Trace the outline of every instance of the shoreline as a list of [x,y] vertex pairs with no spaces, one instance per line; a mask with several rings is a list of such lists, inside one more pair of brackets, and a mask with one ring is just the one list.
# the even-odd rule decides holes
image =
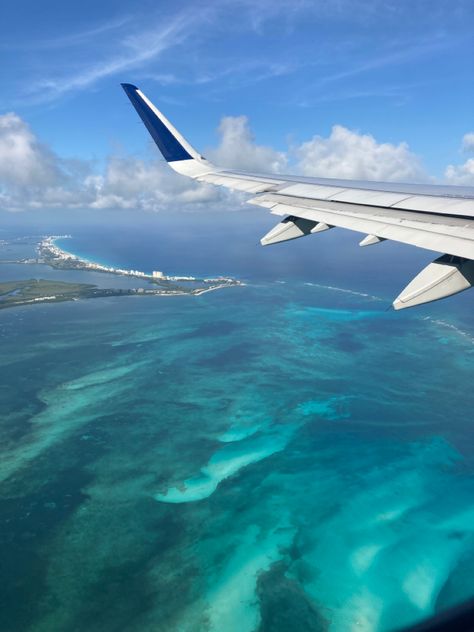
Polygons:
[[[57,240],[71,238],[71,235],[55,235],[43,237],[36,248],[39,255],[39,263],[44,263],[58,269],[81,269],[141,279],[161,285],[172,283],[202,283],[206,285],[215,284],[212,289],[234,285],[244,285],[241,281],[231,277],[221,276],[205,278],[188,275],[167,275],[160,271],[155,270],[150,274],[139,270],[113,267],[77,255],[66,250],[57,244]],[[211,287],[206,287],[201,290],[211,289]]]
[[181,296],[190,294],[189,291],[159,288],[154,289],[134,288],[123,289],[99,288],[94,284],[68,282],[34,278],[26,280],[0,282],[0,310],[9,308],[26,306],[32,304],[53,303],[95,298],[105,298],[131,296]]
[[62,236],[58,236],[53,238],[52,243],[56,248],[66,255],[78,261],[83,262],[86,264],[104,266],[105,268],[110,267],[106,262],[99,261],[95,261],[84,256],[70,251],[65,249],[62,245],[57,244],[57,240],[68,239],[72,239],[72,235],[66,235]]
[[19,307],[34,304],[59,302],[84,299],[124,296],[199,296],[208,292],[229,287],[246,285],[240,281],[229,277],[198,278],[191,276],[168,276],[160,271],[154,271],[151,275],[141,271],[116,268],[92,261],[62,248],[57,242],[61,239],[68,239],[71,235],[48,235],[35,242],[37,257],[33,259],[23,259],[15,263],[47,265],[55,270],[72,271],[99,272],[112,275],[144,280],[133,287],[115,287],[112,281],[108,287],[103,288],[91,283],[77,283],[52,279],[22,279],[14,281],[5,281],[0,283],[0,310],[11,307]]

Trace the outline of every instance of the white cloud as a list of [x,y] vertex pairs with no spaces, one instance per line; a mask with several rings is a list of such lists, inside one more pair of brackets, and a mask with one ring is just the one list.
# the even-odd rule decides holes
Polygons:
[[48,186],[60,180],[60,176],[55,155],[39,142],[29,127],[20,117],[13,113],[8,113],[0,117],[0,181],[13,188],[21,188],[25,186]]
[[[107,77],[140,67],[147,62],[157,59],[162,53],[184,41],[191,30],[196,27],[198,22],[206,17],[206,12],[182,11],[160,23],[160,27],[154,27],[148,30],[142,29],[137,33],[123,37],[116,45],[117,52],[102,61],[89,64],[69,75],[54,77],[50,77],[35,83],[29,89],[31,94],[36,95],[36,102],[51,101],[70,92],[86,88]],[[118,23],[118,27],[125,24],[127,20]]]
[[[460,165],[448,165],[445,171],[445,178],[448,183],[458,185],[474,186],[474,158],[470,158]],[[474,132],[469,132],[464,135],[462,141],[462,151],[465,153],[469,153],[474,152]]]
[[0,116],[0,209],[18,211],[35,208],[133,208],[152,211],[157,211],[167,208],[198,207],[226,203],[236,205],[236,200],[223,189],[200,183],[179,176],[170,170],[163,161],[156,159],[145,160],[129,156],[123,157],[113,156],[108,159],[103,173],[96,173],[89,162],[61,158],[45,145],[41,143],[26,123],[16,114],[10,113]]
[[[292,171],[308,176],[397,181],[425,181],[429,179],[418,157],[410,151],[406,142],[395,145],[388,143],[378,143],[373,136],[356,132],[339,125],[333,127],[331,133],[327,138],[316,136],[287,152],[279,152],[270,147],[256,144],[246,116],[223,118],[219,127],[220,143],[217,149],[209,152],[209,158],[217,164],[231,168],[260,172],[281,173]],[[296,159],[296,163],[290,168],[291,159]]]
[[63,34],[59,36],[35,41],[29,38],[25,41],[3,42],[0,46],[1,49],[9,51],[38,51],[62,49],[68,49],[75,46],[81,46],[89,42],[98,36],[102,37],[109,32],[116,30],[130,22],[131,17],[127,15],[112,19],[87,29],[80,31],[71,33]]
[[463,185],[474,186],[474,158],[470,158],[463,165],[448,165],[445,171],[445,177],[448,183],[458,185]]
[[464,135],[462,143],[462,147],[463,151],[468,152],[474,152],[474,132],[469,132]]
[[94,208],[139,208],[145,210],[156,211],[171,207],[179,207],[191,205],[211,204],[220,200],[219,190],[208,185],[201,184],[179,176],[173,173],[166,164],[160,161],[146,161],[132,157],[121,158],[113,157],[109,159],[104,175],[90,176],[85,183],[86,189],[93,193],[90,206]]
[[[132,156],[111,156],[100,173],[91,162],[61,158],[38,139],[26,123],[16,114],[10,113],[0,116],[0,209],[7,210],[85,208],[107,209],[122,208],[155,211],[167,209],[238,208],[244,198],[219,187],[199,183],[175,174],[157,157],[148,160]],[[406,143],[379,143],[373,136],[356,132],[340,125],[334,126],[328,137],[317,136],[285,152],[255,143],[246,116],[223,118],[219,127],[220,140],[216,148],[206,153],[211,160],[222,166],[265,173],[293,172],[311,176],[388,181],[433,181],[425,172],[418,157],[411,151]],[[454,184],[474,184],[474,157],[459,165],[449,165],[445,172],[445,181]],[[468,146],[470,134],[466,134],[463,145]]]
[[87,163],[61,159],[49,148],[40,142],[26,123],[13,112],[0,116],[0,208],[11,210],[22,210],[25,206],[35,208],[60,205],[65,206],[72,206],[79,195],[76,186],[77,177],[87,168]]
[[240,116],[234,117],[228,116],[222,118],[219,128],[219,132],[221,137],[219,147],[215,150],[208,152],[210,160],[224,167],[261,172],[281,173],[287,167],[287,156],[282,152],[276,151],[270,147],[255,144],[255,140],[249,127],[247,116]]
[[373,136],[356,132],[340,125],[335,125],[327,138],[317,136],[295,148],[294,152],[298,160],[297,170],[304,175],[312,176],[391,181],[427,181],[427,176],[418,157],[410,151],[406,142],[395,145],[388,143],[378,143]]
[[[212,83],[212,89],[222,90],[222,74],[227,78],[226,85],[233,89],[306,67],[311,79],[299,87],[293,86],[291,93],[297,101],[310,101],[320,94],[321,83],[341,81],[346,85],[349,77],[412,61],[426,55],[431,56],[442,46],[451,46],[456,39],[439,32],[440,20],[448,29],[447,16],[459,20],[459,13],[429,6],[431,11],[410,8],[411,26],[422,16],[427,39],[420,38],[419,29],[406,28],[406,9],[396,0],[253,0],[205,0],[199,3],[158,3],[143,10],[127,6],[125,15],[117,14],[101,23],[87,21],[76,31],[62,32],[59,36],[36,40],[34,33],[19,43],[12,33],[0,47],[12,54],[10,66],[15,69],[11,83],[20,87],[20,93],[13,94],[11,87],[4,97],[10,103],[24,102],[25,95],[29,95],[29,103],[49,102],[96,85],[104,90],[104,79],[116,76],[119,81],[128,80],[123,74],[132,71],[136,76],[157,75],[167,86],[177,78],[176,83]],[[318,46],[308,49],[309,41],[298,34],[311,24],[318,30]],[[262,71],[242,73],[235,59],[249,64],[262,58]],[[46,29],[41,29],[41,18],[37,30],[39,34],[58,31],[51,15]],[[367,24],[383,26],[367,45]],[[344,38],[349,24],[354,28],[353,38]],[[29,54],[14,55],[18,51]],[[425,24],[428,13],[431,19]],[[285,41],[286,45],[274,45]]]

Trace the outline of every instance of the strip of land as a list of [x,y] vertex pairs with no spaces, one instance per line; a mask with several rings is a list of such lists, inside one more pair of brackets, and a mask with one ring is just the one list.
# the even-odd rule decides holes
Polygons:
[[116,296],[178,295],[189,294],[197,295],[209,290],[211,288],[193,288],[192,290],[184,289],[162,288],[164,287],[150,289],[140,288],[115,289],[111,288],[99,288],[95,285],[91,284],[73,283],[40,279],[30,279],[26,280],[0,282],[0,309],[38,303],[53,302],[59,302],[75,300]]
[[[137,295],[145,296],[150,295],[161,296],[192,295],[196,296],[210,291],[242,284],[239,280],[228,277],[199,278],[192,276],[168,276],[155,270],[151,275],[137,270],[118,269],[86,260],[67,252],[56,245],[55,240],[61,237],[48,236],[42,238],[36,245],[37,257],[11,260],[0,259],[0,263],[45,264],[58,270],[79,270],[101,272],[111,275],[132,277],[146,282],[147,287],[118,289],[112,288],[100,288],[94,284],[65,282],[56,280],[34,279],[0,282],[0,309],[36,303],[55,302],[112,296]],[[8,245],[8,241],[3,241],[0,245]],[[17,244],[17,239],[11,242]]]
[[37,247],[38,257],[36,263],[44,263],[58,269],[78,269],[143,279],[159,285],[169,285],[170,283],[201,284],[212,287],[203,287],[202,291],[232,285],[240,285],[241,282],[230,277],[218,276],[220,277],[205,278],[190,276],[169,276],[160,271],[155,271],[151,274],[135,269],[129,269],[117,268],[84,259],[68,252],[57,245],[56,240],[71,237],[67,235],[62,236],[50,236],[44,237]]

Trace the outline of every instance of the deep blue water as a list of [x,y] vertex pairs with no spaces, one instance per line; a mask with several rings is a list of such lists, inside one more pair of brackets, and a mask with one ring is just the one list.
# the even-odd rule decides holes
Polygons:
[[[248,285],[194,297],[118,297],[0,311],[1,368],[0,481],[0,630],[11,631],[280,632],[326,630],[389,630],[440,611],[474,595],[474,449],[472,437],[474,326],[470,293],[405,313],[386,311],[391,299],[431,256],[391,244],[361,251],[355,239],[336,233],[264,250],[255,244],[272,219],[238,214],[221,218],[189,216],[147,218],[143,225],[77,226],[51,225],[51,232],[72,232],[66,248],[89,258],[127,267],[187,274],[235,274]],[[31,266],[37,276],[101,280],[112,287],[117,278]],[[1,278],[27,276],[32,269],[1,265]]]

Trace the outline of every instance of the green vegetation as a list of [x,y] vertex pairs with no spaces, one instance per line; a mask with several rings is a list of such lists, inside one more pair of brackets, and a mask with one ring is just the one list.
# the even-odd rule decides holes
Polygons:
[[12,291],[19,290],[24,298],[33,298],[42,295],[46,292],[51,293],[76,293],[82,290],[95,288],[97,286],[90,284],[72,283],[53,280],[37,279],[4,282],[0,282],[0,296],[11,293]]
[[29,279],[16,281],[0,282],[0,309],[30,304],[49,302],[58,302],[88,298],[135,295],[141,296],[158,295],[198,295],[206,291],[227,285],[191,288],[185,288],[172,284],[159,286],[152,289],[146,288],[136,288],[122,289],[100,288],[92,284],[76,283],[39,279]]
[[40,279],[25,280],[4,282],[0,282],[0,309],[13,306],[36,302],[49,301],[62,301],[93,296],[97,291],[102,293],[102,290],[97,290],[96,286],[91,284],[82,284]]

